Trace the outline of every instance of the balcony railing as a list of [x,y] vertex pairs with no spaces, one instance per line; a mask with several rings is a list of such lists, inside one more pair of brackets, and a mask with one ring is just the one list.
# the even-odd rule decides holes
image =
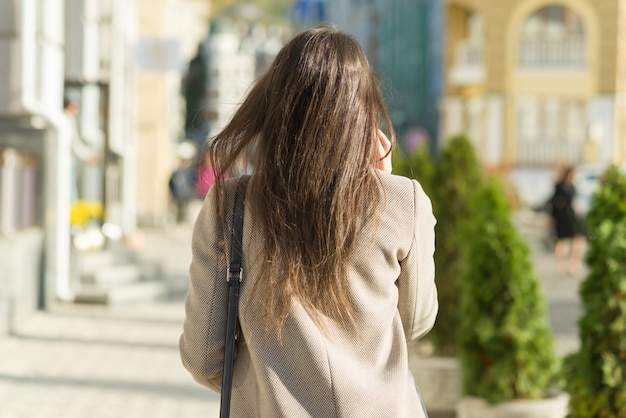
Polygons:
[[518,143],[517,150],[516,163],[526,165],[540,165],[553,164],[557,162],[572,164],[576,165],[583,161],[583,152],[584,150],[583,143],[579,142],[553,141],[533,141],[531,142],[522,142]]
[[454,63],[450,70],[449,76],[450,82],[456,85],[478,84],[485,80],[484,53],[483,43],[470,39],[466,39],[458,42],[455,47],[455,56]]
[[543,39],[522,39],[520,44],[519,61],[520,68],[549,68],[553,67],[560,68],[584,68],[586,64],[586,44],[584,38],[568,38],[566,39],[551,40]]

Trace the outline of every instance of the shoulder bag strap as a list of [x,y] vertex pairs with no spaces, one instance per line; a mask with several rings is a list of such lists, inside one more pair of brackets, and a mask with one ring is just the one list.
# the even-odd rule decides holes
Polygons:
[[236,192],[233,214],[231,239],[230,262],[227,278],[228,286],[228,294],[227,317],[225,340],[225,349],[220,408],[220,418],[225,418],[229,417],[232,385],[232,378],[235,355],[236,343],[236,335],[240,285],[242,278],[242,244],[245,194],[249,176],[246,176],[239,179]]

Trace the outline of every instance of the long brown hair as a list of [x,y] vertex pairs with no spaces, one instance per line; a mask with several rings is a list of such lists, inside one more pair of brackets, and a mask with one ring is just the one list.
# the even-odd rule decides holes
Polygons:
[[[299,300],[319,326],[323,315],[345,325],[353,323],[353,305],[348,296],[347,268],[357,234],[364,221],[375,214],[382,194],[375,168],[377,129],[381,121],[393,140],[395,136],[374,74],[362,49],[354,38],[332,27],[325,26],[311,29],[297,35],[280,51],[266,74],[257,81],[226,127],[208,143],[208,151],[213,167],[219,167],[216,187],[221,188],[225,173],[232,169],[239,158],[251,148],[256,148],[251,190],[258,221],[265,234],[263,274],[256,284],[255,291],[262,286],[268,293],[265,298],[266,325],[279,333],[293,299]],[[223,189],[218,189],[218,196],[223,195]]]

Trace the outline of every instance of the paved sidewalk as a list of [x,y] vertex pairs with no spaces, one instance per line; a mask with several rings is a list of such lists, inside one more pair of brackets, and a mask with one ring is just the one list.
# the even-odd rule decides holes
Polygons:
[[190,226],[180,226],[165,229],[144,231],[142,257],[157,260],[163,265],[167,280],[178,290],[168,302],[110,308],[99,306],[68,304],[58,304],[48,311],[36,313],[21,323],[11,336],[0,340],[0,418],[182,418],[215,417],[219,416],[219,396],[196,383],[182,366],[178,351],[178,339],[182,330],[184,314],[183,297],[187,282],[187,271],[190,259]]
[[[0,340],[0,418],[179,418],[218,417],[219,396],[195,383],[180,363],[177,344],[184,315],[182,299],[187,280],[187,270],[190,258],[190,226],[158,230],[144,231],[143,257],[158,260],[164,265],[167,277],[179,290],[171,301],[121,308],[109,308],[71,304],[54,306],[48,312],[39,312],[20,324],[11,337]],[[578,349],[576,322],[580,312],[577,293],[582,276],[569,277],[556,274],[551,254],[543,248],[542,241],[546,233],[546,219],[531,212],[517,212],[514,218],[530,245],[536,269],[547,299],[550,324],[555,333],[558,353],[563,354]]]
[[163,303],[157,305],[111,310],[89,306],[59,305],[45,313],[39,313],[23,323],[16,331],[15,336],[0,343],[0,418],[132,418],[217,417],[219,409],[219,397],[195,383],[181,365],[178,353],[177,341],[181,331],[182,307],[181,303]]

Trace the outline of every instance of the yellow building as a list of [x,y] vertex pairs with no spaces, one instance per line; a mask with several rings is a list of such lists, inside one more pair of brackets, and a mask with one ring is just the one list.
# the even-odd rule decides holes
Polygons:
[[441,134],[443,141],[460,132],[466,132],[475,145],[479,155],[486,166],[509,169],[524,167],[553,168],[559,164],[595,164],[603,166],[612,162],[622,163],[625,159],[626,49],[626,2],[618,0],[447,0],[444,6],[447,21],[445,86],[441,104],[442,119]]

